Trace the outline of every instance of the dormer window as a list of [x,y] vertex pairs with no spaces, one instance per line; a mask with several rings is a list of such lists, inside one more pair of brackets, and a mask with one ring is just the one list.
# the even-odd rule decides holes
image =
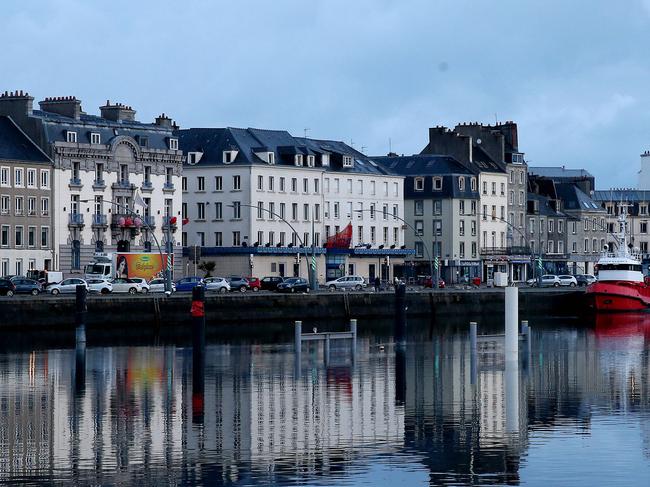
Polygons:
[[232,151],[224,151],[223,154],[223,163],[225,164],[229,164],[233,162],[234,162],[235,158],[237,157],[238,151],[234,150]]
[[433,177],[433,189],[436,190],[442,190],[442,177]]
[[101,137],[99,133],[91,133],[90,136],[90,140],[91,144],[100,144],[101,142]]
[[201,159],[203,154],[202,152],[188,152],[188,156],[187,163],[190,165],[194,165],[198,163]]
[[275,156],[274,152],[269,152],[268,155],[268,164],[270,165],[274,165],[275,163]]
[[147,148],[148,146],[148,137],[144,136],[137,136],[137,140],[139,145],[143,148]]
[[350,156],[343,156],[343,167],[353,167],[353,158]]
[[66,131],[66,141],[70,143],[76,143],[77,141],[77,132],[73,131]]
[[523,154],[519,153],[513,153],[512,156],[512,163],[515,164],[523,164]]
[[314,167],[315,165],[315,156],[313,155],[308,155],[307,158],[307,166],[310,167]]
[[461,176],[461,177],[458,178],[458,183],[460,192],[465,190],[465,178]]
[[475,177],[472,177],[470,181],[471,183],[471,191],[473,191],[473,192],[477,190],[477,182]]
[[414,187],[415,191],[423,191],[424,189],[424,178],[422,177],[416,177],[414,180]]
[[176,138],[169,138],[168,140],[168,144],[169,150],[178,150],[178,139]]
[[329,154],[322,154],[321,157],[321,165],[324,167],[328,167],[329,165]]
[[295,165],[298,166],[303,166],[303,155],[299,154],[296,154],[294,158]]

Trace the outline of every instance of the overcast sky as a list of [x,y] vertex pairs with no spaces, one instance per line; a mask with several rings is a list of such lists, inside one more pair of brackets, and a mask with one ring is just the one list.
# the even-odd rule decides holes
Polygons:
[[27,89],[38,101],[47,96],[77,95],[85,111],[93,114],[108,99],[133,105],[139,119],[147,122],[163,111],[184,127],[228,126],[285,129],[296,135],[303,135],[344,140],[371,155],[386,154],[391,139],[394,152],[416,154],[427,144],[427,127],[467,121],[491,122],[513,120],[519,123],[520,147],[531,165],[562,165],[590,170],[597,178],[597,187],[635,186],[640,153],[650,148],[650,0],[571,0],[235,0],[116,0],[101,3],[87,0],[2,0],[0,19],[0,90]]

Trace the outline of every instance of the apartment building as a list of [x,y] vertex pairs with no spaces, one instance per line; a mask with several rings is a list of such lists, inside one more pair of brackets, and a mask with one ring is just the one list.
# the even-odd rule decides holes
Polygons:
[[53,270],[52,237],[53,212],[51,210],[52,198],[52,160],[8,117],[0,115],[0,276],[25,275],[27,270]]
[[373,158],[391,172],[405,177],[404,186],[404,214],[409,226],[405,233],[406,247],[415,249],[415,255],[406,262],[405,271],[411,277],[430,274],[430,259],[439,258],[439,275],[448,283],[462,282],[481,275],[481,267],[479,253],[479,191],[478,176],[452,157],[427,155],[415,155],[413,156],[393,156]]
[[[339,141],[294,137],[286,131],[249,128],[193,128],[177,132],[181,146],[187,155],[183,186],[184,193],[183,216],[189,220],[183,231],[184,246],[202,246],[202,261],[215,261],[218,274],[271,275],[308,277],[313,254],[319,282],[349,274],[359,274],[372,280],[378,275],[388,280],[394,276],[394,270],[411,251],[402,247],[404,240],[402,224],[399,218],[403,218],[403,178],[390,174],[368,157]],[[326,247],[327,239],[344,230],[351,230],[350,243],[344,248]]]
[[181,192],[180,187],[183,156],[173,132],[172,121],[163,114],[150,124],[135,120],[136,111],[132,107],[108,101],[101,107],[99,116],[85,114],[80,100],[74,97],[47,98],[39,102],[40,110],[33,110],[34,98],[23,92],[5,93],[0,96],[0,115],[8,115],[53,161],[53,196],[51,209],[55,217],[51,236],[53,248],[53,268],[63,271],[66,275],[82,273],[83,266],[97,253],[120,251],[156,252],[159,246],[173,248],[179,271],[181,252],[178,224],[171,224],[173,217],[181,217]]

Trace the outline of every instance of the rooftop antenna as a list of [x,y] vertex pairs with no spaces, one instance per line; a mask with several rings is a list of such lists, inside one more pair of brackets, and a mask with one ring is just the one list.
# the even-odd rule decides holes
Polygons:
[[362,145],[361,148],[360,152],[364,154],[365,154],[365,152],[366,146]]
[[498,121],[497,114],[495,111],[495,125],[498,125]]
[[307,132],[311,129],[309,128],[305,128],[303,129],[304,131],[304,138],[307,138]]
[[389,154],[392,153],[392,141],[390,137],[389,136],[388,142],[389,140]]
[[354,148],[354,144],[355,145],[352,139],[350,141],[350,145],[353,149]]

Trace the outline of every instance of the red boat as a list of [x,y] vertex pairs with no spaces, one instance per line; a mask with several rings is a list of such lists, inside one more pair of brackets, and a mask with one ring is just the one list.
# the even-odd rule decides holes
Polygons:
[[626,214],[622,213],[619,217],[619,232],[616,239],[618,248],[616,252],[605,252],[599,261],[597,267],[598,281],[588,286],[586,293],[590,306],[597,311],[639,311],[650,309],[650,285],[648,278],[644,278],[642,271],[641,258],[639,252],[628,249],[626,237]]

